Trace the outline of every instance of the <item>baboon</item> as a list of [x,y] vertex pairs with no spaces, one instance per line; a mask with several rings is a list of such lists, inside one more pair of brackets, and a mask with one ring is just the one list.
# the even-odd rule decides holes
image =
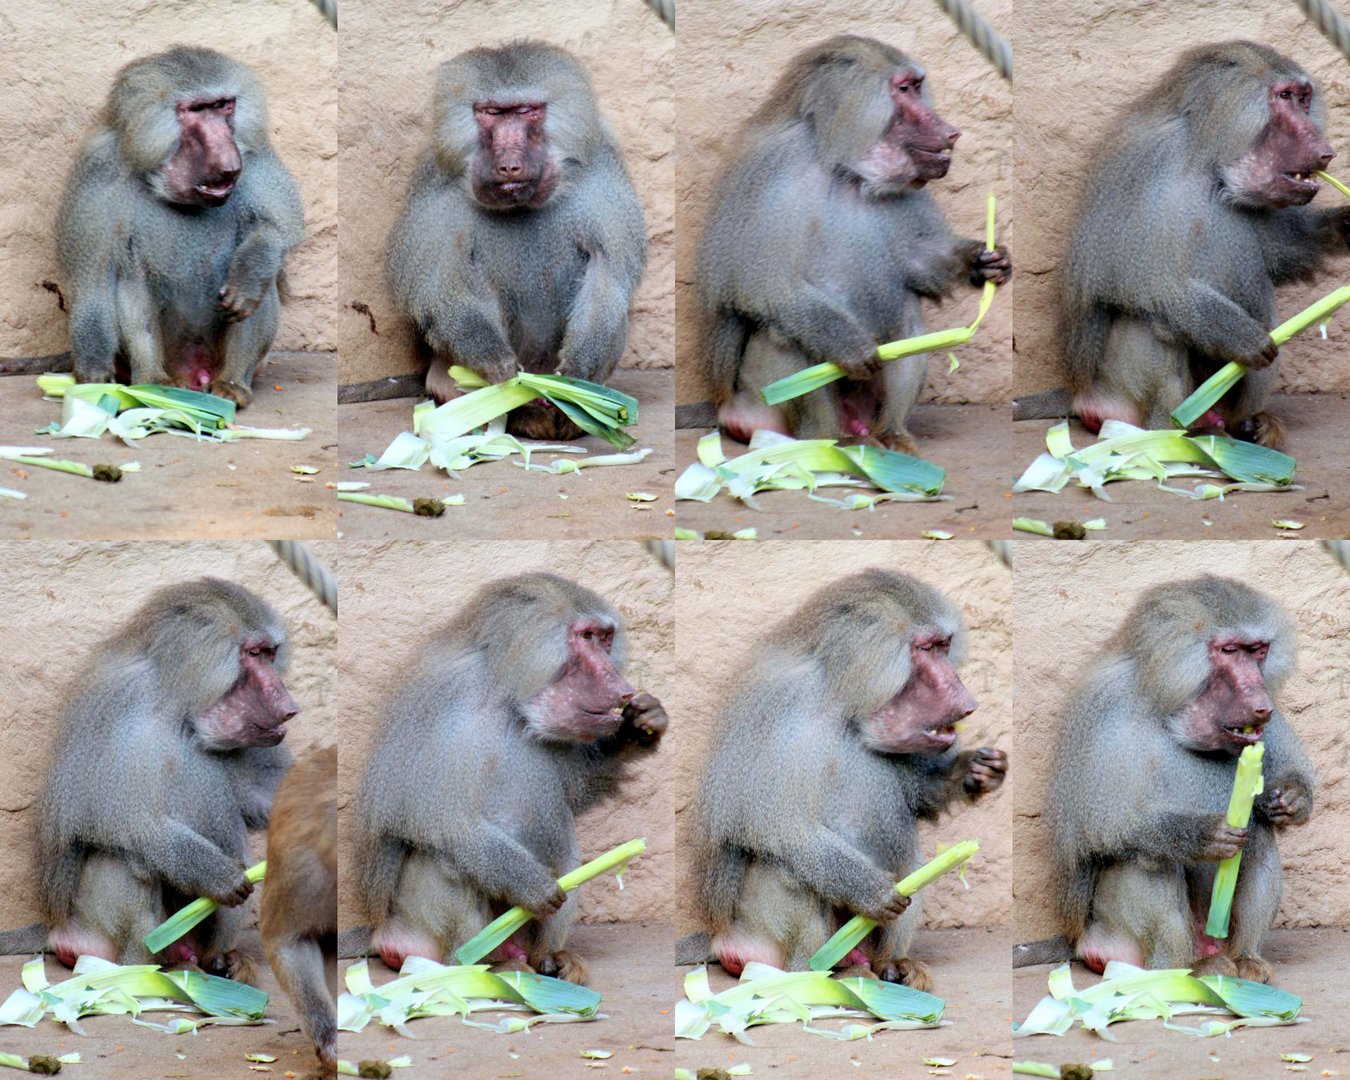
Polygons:
[[[1196,426],[1279,448],[1284,428],[1265,408],[1278,371],[1277,351],[1268,333],[1277,324],[1275,285],[1315,279],[1330,255],[1349,250],[1350,209],[1313,210],[1307,206],[1320,188],[1312,172],[1325,167],[1335,154],[1323,134],[1324,105],[1316,83],[1300,67],[1263,44],[1236,41],[1190,48],[1150,90],[1129,104],[1093,150],[1083,201],[1064,262],[1060,316],[1072,408],[1091,431],[1112,418],[1153,429],[1172,427],[1170,414],[1210,373],[1231,360],[1250,370]],[[1018,416],[1047,415],[1028,406]]]
[[797,971],[846,919],[860,913],[881,923],[846,962],[885,979],[927,990],[931,983],[929,968],[908,954],[921,917],[921,897],[901,898],[893,885],[921,863],[916,821],[936,819],[952,802],[975,800],[1000,786],[1008,764],[1003,750],[957,750],[955,724],[978,704],[956,674],[965,654],[965,633],[956,607],[937,590],[907,575],[870,568],[817,590],[798,610],[764,637],[721,713],[694,807],[694,870],[697,901],[711,938],[710,953],[732,975],[754,960]]
[[[917,446],[907,430],[908,418],[925,382],[926,356],[879,363],[877,345],[924,332],[919,300],[944,296],[959,282],[1007,281],[1012,265],[1005,249],[987,252],[982,241],[957,239],[925,185],[946,175],[959,131],[935,113],[921,66],[897,49],[871,39],[843,34],[799,53],[736,138],[735,150],[717,182],[697,256],[696,303],[702,326],[701,369],[724,431],[743,442],[758,428],[809,438],[843,436],[914,454]],[[847,379],[773,408],[765,404],[760,392],[769,383],[826,360],[843,367]]]
[[[1180,968],[1268,981],[1272,969],[1260,956],[1260,944],[1279,907],[1282,871],[1274,830],[1309,820],[1316,778],[1299,740],[1271,698],[1294,670],[1294,633],[1281,609],[1270,599],[1238,581],[1204,576],[1157,586],[1146,591],[1101,653],[1072,699],[1060,730],[1045,816],[1050,825],[1057,909],[1069,944],[1087,965],[1099,973],[1112,958],[1148,968]],[[1257,797],[1250,827],[1236,830],[1225,822],[1239,752],[1259,740],[1264,743],[1264,793]],[[1202,933],[1217,862],[1242,850],[1229,938],[1218,942]]]
[[594,592],[549,573],[530,573],[490,583],[464,604],[459,615],[430,640],[386,714],[364,772],[357,803],[358,893],[374,927],[370,945],[395,970],[410,954],[440,961],[508,907],[520,905],[537,916],[492,957],[577,982],[584,981],[584,966],[575,953],[564,947],[578,904],[555,880],[580,863],[574,816],[615,792],[625,779],[625,763],[654,751],[669,722],[656,697],[635,691],[622,674],[627,653],[625,631],[617,613]]
[[71,341],[75,375],[78,381],[172,384],[223,396],[243,407],[250,401],[252,378],[276,334],[280,311],[279,284],[283,259],[303,238],[303,211],[295,182],[271,149],[263,88],[249,68],[213,50],[182,46],[129,63],[118,73],[106,105],[72,166],[58,219],[57,249],[69,289]]
[[314,1077],[330,1078],[336,1075],[336,1014],[335,1010],[337,899],[336,834],[336,746],[308,752],[291,768],[277,790],[268,831],[267,872],[262,894],[260,921],[262,939],[271,969],[299,1012],[304,1033],[313,1043],[320,1066]]
[[[642,212],[612,133],[599,114],[590,80],[578,61],[564,49],[538,42],[521,41],[498,48],[476,47],[441,65],[436,81],[432,141],[412,176],[403,212],[390,237],[386,269],[393,294],[414,325],[421,353],[428,359],[427,391],[440,403],[458,393],[447,371],[452,363],[468,367],[493,384],[525,371],[566,375],[604,383],[624,351],[631,300],[646,261],[646,238]],[[582,432],[551,404],[534,402],[512,411],[507,430],[537,438],[575,438]]]
[[[282,680],[291,652],[284,625],[272,608],[242,586],[210,577],[158,589],[124,626],[97,648],[69,698],[39,805],[38,850],[40,901],[48,948],[68,967],[84,954],[126,964],[153,960],[141,939],[170,913],[201,895],[223,904],[215,914],[158,956],[159,961],[196,963],[207,970],[247,980],[251,971],[247,956],[235,949],[252,886],[244,875],[250,830],[266,826],[274,793],[291,757],[281,743],[298,708]],[[10,951],[28,949],[20,931],[4,939]]]

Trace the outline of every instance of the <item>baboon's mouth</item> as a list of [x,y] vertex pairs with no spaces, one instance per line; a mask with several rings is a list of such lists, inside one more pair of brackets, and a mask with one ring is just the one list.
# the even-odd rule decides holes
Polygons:
[[1244,725],[1224,725],[1224,730],[1227,735],[1236,742],[1242,745],[1251,745],[1261,740],[1263,736],[1264,724],[1248,724]]
[[950,167],[952,156],[950,150],[945,149],[931,150],[916,146],[909,146],[911,155],[923,173],[944,176]]
[[204,183],[196,185],[195,190],[202,200],[210,203],[219,204],[224,202],[229,198],[236,186],[235,181],[225,181],[217,184]]
[[957,737],[955,722],[930,726],[925,729],[926,736],[931,740],[945,747],[953,744]]
[[1309,201],[1320,191],[1320,184],[1310,169],[1309,171],[1283,172],[1281,178],[1289,192],[1287,201],[1301,205]]

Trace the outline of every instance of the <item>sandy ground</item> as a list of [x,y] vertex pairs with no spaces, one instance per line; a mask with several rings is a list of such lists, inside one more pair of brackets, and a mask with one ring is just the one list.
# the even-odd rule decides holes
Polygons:
[[[592,1022],[535,1025],[528,1033],[499,1034],[467,1026],[458,1017],[426,1018],[412,1022],[415,1041],[372,1023],[362,1033],[339,1032],[339,1057],[354,1061],[411,1055],[415,1067],[394,1077],[462,1077],[483,1080],[502,1078],[602,1078],[609,1076],[669,1077],[672,1066],[673,1025],[669,978],[673,956],[672,927],[662,923],[621,923],[577,926],[568,941],[588,965],[588,985],[603,995],[601,1010],[606,1018]],[[378,959],[370,959],[371,978],[377,986],[395,976]],[[610,1050],[612,1058],[590,1062],[580,1057],[581,1050]],[[511,1014],[483,1012],[474,1018],[493,1022]]]
[[[475,466],[453,477],[426,464],[420,471],[390,470],[375,474],[345,466],[369,453],[379,455],[400,432],[411,430],[414,399],[406,398],[339,406],[341,480],[371,481],[370,492],[410,498],[465,494],[465,506],[451,507],[437,519],[355,504],[339,503],[342,536],[365,539],[640,539],[672,537],[671,492],[675,475],[671,432],[673,425],[673,373],[670,369],[646,370],[620,369],[611,380],[612,386],[640,400],[635,449],[650,447],[654,452],[638,464],[595,468],[560,476],[526,471],[515,464],[519,456]],[[573,441],[594,456],[617,452],[603,440],[590,436]],[[660,496],[655,502],[632,502],[625,493],[641,491]],[[574,455],[541,454],[532,459],[540,463]]]
[[[749,1063],[754,1074],[808,1079],[862,1076],[909,1078],[944,1076],[990,1080],[1011,1076],[1009,951],[1013,937],[1004,928],[971,928],[961,930],[921,931],[912,954],[932,966],[935,993],[947,1001],[944,1019],[952,1023],[937,1029],[883,1031],[870,1040],[843,1042],[802,1032],[800,1024],[760,1026],[751,1030],[752,1046],[744,1045],[725,1035],[711,1031],[698,1041],[679,1040],[674,1063],[692,1070]],[[735,984],[715,965],[710,968],[710,983],[716,992]],[[945,1070],[923,1067],[925,1057],[955,1058],[957,1063]],[[681,982],[689,967],[677,968],[676,993],[682,995]],[[821,1025],[837,1029],[843,1022],[831,1019]]]
[[[291,1072],[300,1077],[315,1064],[312,1048],[300,1031],[297,1016],[288,998],[281,992],[266,963],[258,960],[255,984],[269,994],[267,1017],[275,1023],[260,1026],[204,1027],[197,1034],[171,1035],[137,1025],[127,1016],[88,1017],[81,1022],[87,1037],[72,1034],[66,1027],[47,1018],[32,1029],[12,1025],[0,1029],[0,1050],[21,1055],[81,1053],[83,1064],[64,1067],[61,1075],[77,1080],[146,1080],[211,1077],[215,1080],[244,1080],[269,1075],[251,1070],[245,1054],[258,1053],[276,1056],[277,1060],[268,1066],[272,1076],[281,1077]],[[0,989],[5,997],[21,985],[21,967],[29,957],[0,957]],[[47,978],[54,984],[70,974],[49,956],[46,963]],[[255,932],[245,936],[244,945],[256,957],[261,957],[261,947]],[[146,1014],[146,1019],[159,1023],[183,1014],[160,1012]],[[6,1076],[19,1077],[25,1073],[6,1071]]]
[[[1116,1070],[1106,1075],[1126,1080],[1254,1080],[1299,1075],[1280,1061],[1280,1054],[1298,1053],[1311,1055],[1305,1076],[1350,1076],[1350,1020],[1346,1015],[1345,971],[1350,954],[1350,928],[1271,931],[1262,955],[1276,967],[1276,985],[1304,998],[1301,1014],[1310,1022],[1294,1026],[1237,1029],[1229,1037],[1203,1038],[1165,1029],[1159,1021],[1129,1021],[1112,1025],[1108,1030],[1118,1041],[1113,1044],[1077,1027],[1062,1037],[1032,1036],[1014,1043],[1016,1060],[1035,1060],[1059,1065],[1111,1058]],[[1050,966],[1017,969],[1013,974],[1014,1012],[1019,1022],[1044,995]],[[1075,985],[1089,986],[1098,978],[1081,965],[1074,964]],[[1177,1023],[1193,1027],[1209,1017],[1178,1016]]]
[[[256,427],[310,427],[312,433],[300,442],[248,440],[233,444],[198,444],[189,439],[160,434],[148,437],[132,448],[113,438],[55,440],[32,432],[61,418],[61,405],[43,400],[30,376],[0,377],[0,444],[52,447],[52,457],[92,464],[140,462],[142,469],[111,485],[60,472],[0,461],[0,486],[27,492],[27,500],[0,499],[0,539],[332,539],[336,529],[336,503],[324,483],[334,479],[336,462],[336,366],[332,354],[273,353],[264,372],[255,379],[253,404],[239,414],[240,422]],[[313,465],[321,471],[298,482],[291,465]]]
[[[1199,502],[1158,490],[1151,481],[1122,481],[1106,486],[1112,502],[1099,501],[1088,489],[1067,487],[1059,493],[1025,492],[1012,497],[1013,514],[1047,521],[1106,518],[1107,531],[1087,534],[1092,538],[1114,541],[1138,539],[1274,539],[1278,534],[1270,521],[1292,519],[1306,524],[1296,535],[1300,539],[1350,537],[1350,487],[1345,463],[1350,459],[1350,395],[1327,394],[1314,396],[1277,396],[1270,407],[1286,423],[1287,439],[1285,450],[1299,462],[1294,479],[1304,490],[1269,494],[1238,492],[1224,499]],[[1013,423],[1013,480],[1045,449],[1045,433],[1055,421],[1039,420]],[[1089,445],[1094,437],[1075,421],[1070,425],[1075,446]],[[1176,486],[1194,489],[1200,478],[1177,478]]]
[[[850,511],[810,500],[803,491],[767,492],[756,497],[763,510],[756,512],[724,493],[710,502],[682,501],[676,504],[676,525],[698,531],[757,528],[759,538],[830,539],[861,537],[872,539],[917,539],[924,530],[943,530],[964,538],[1004,538],[1010,535],[1008,484],[1003,474],[1010,449],[1009,435],[1010,413],[1008,405],[919,405],[912,416],[911,431],[919,441],[922,457],[946,469],[944,492],[951,500],[931,503],[882,503],[873,510]],[[706,431],[682,430],[676,432],[676,456],[681,472],[696,459],[696,442]],[[852,493],[875,494],[871,489],[831,488],[820,492],[828,497],[841,497]],[[723,436],[724,451],[731,457],[746,450]]]

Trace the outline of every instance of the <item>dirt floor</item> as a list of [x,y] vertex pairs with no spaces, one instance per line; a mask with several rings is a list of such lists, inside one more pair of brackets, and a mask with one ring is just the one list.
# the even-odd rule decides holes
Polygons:
[[[1281,1054],[1296,1053],[1312,1055],[1302,1075],[1350,1077],[1350,1021],[1346,1014],[1345,970],[1350,950],[1350,928],[1271,931],[1262,955],[1276,967],[1276,986],[1304,997],[1302,1014],[1310,1023],[1266,1028],[1239,1028],[1226,1037],[1203,1038],[1164,1029],[1160,1021],[1117,1022],[1108,1029],[1118,1041],[1113,1044],[1077,1027],[1063,1036],[1031,1036],[1014,1042],[1015,1059],[1062,1064],[1111,1058],[1116,1070],[1108,1075],[1123,1080],[1253,1080],[1300,1075],[1279,1060]],[[1047,992],[1048,965],[1015,970],[1013,977],[1014,1014],[1020,1022]],[[1074,964],[1074,981],[1081,988],[1098,979],[1082,965]],[[1209,1017],[1181,1016],[1175,1022],[1194,1027]]]
[[[428,465],[416,472],[394,469],[375,474],[345,466],[369,453],[380,454],[399,433],[410,430],[414,398],[404,398],[339,406],[341,479],[370,481],[370,492],[410,498],[465,494],[465,506],[450,507],[440,518],[424,518],[405,513],[349,503],[339,503],[341,535],[361,539],[636,539],[669,538],[674,533],[670,511],[675,470],[671,432],[673,425],[673,372],[667,369],[643,370],[621,369],[610,380],[612,386],[639,399],[639,422],[633,431],[638,441],[631,449],[652,448],[653,454],[635,465],[594,468],[559,476],[527,471],[514,463],[519,457],[478,465],[453,477]],[[589,436],[571,442],[586,447],[592,456],[617,452],[601,439]],[[645,492],[660,496],[655,502],[636,502],[626,498],[626,492]],[[578,455],[540,454],[531,458],[539,463]]]
[[[692,1070],[709,1067],[726,1068],[749,1062],[754,1074],[818,1080],[858,1076],[909,1078],[940,1076],[986,1080],[1011,1076],[1010,989],[1008,958],[1013,937],[1004,928],[970,928],[961,930],[921,931],[912,954],[932,966],[936,994],[948,1002],[942,1018],[952,1023],[938,1029],[883,1031],[869,1040],[844,1042],[802,1032],[800,1024],[766,1025],[750,1030],[754,1045],[744,1045],[728,1036],[712,1030],[699,1041],[678,1040],[674,1063]],[[722,991],[735,983],[714,964],[709,972],[713,991]],[[943,1068],[924,1067],[923,1059],[932,1057],[955,1058],[956,1064]],[[677,967],[676,994],[682,997],[682,980],[690,967]],[[842,1020],[821,1021],[822,1026],[834,1029],[842,1027]]]
[[[267,1017],[275,1023],[257,1026],[206,1026],[196,1034],[172,1035],[139,1026],[126,1016],[88,1017],[80,1023],[88,1035],[81,1037],[48,1018],[33,1028],[10,1026],[0,1028],[0,1050],[21,1055],[81,1053],[83,1064],[66,1066],[60,1074],[76,1080],[157,1080],[161,1078],[212,1078],[216,1080],[252,1080],[268,1074],[252,1071],[244,1055],[257,1052],[278,1058],[267,1067],[276,1078],[291,1073],[301,1077],[315,1062],[312,1048],[299,1029],[297,1015],[261,957],[261,947],[255,931],[244,938],[244,947],[255,956],[258,975],[253,983],[269,994]],[[21,986],[21,967],[29,957],[0,956],[0,1001]],[[47,979],[54,984],[71,973],[48,956],[46,964]],[[158,1012],[145,1014],[145,1019],[158,1023],[189,1014]],[[25,1073],[6,1071],[7,1076],[20,1077]]]
[[[336,360],[331,354],[271,353],[266,370],[255,379],[253,403],[240,414],[240,421],[254,427],[310,427],[311,434],[299,442],[252,440],[223,445],[160,434],[149,436],[131,448],[115,438],[54,440],[33,432],[61,418],[61,405],[43,400],[31,376],[0,377],[0,445],[52,446],[52,457],[91,464],[140,462],[141,470],[111,485],[56,471],[0,461],[0,486],[27,492],[27,500],[0,498],[0,539],[169,539],[332,538],[336,531],[336,503],[324,484],[336,478]],[[320,472],[302,478],[291,472],[291,465],[316,466]]]
[[[705,533],[710,530],[736,531],[754,526],[760,538],[821,539],[860,537],[871,539],[916,539],[925,530],[943,530],[964,538],[1006,538],[1011,534],[1008,483],[1003,474],[1009,451],[1009,407],[1002,405],[920,405],[912,416],[911,431],[919,441],[922,457],[946,469],[944,492],[951,500],[931,503],[882,503],[873,510],[852,511],[813,501],[799,491],[767,492],[755,497],[763,510],[757,512],[724,493],[709,503],[682,501],[676,504],[676,525]],[[680,473],[696,458],[696,445],[704,430],[681,430],[676,432],[676,455]],[[830,488],[820,493],[832,498],[857,492],[873,495],[872,489]],[[743,450],[724,436],[724,450],[730,456]]]
[[[372,1022],[362,1033],[339,1032],[339,1057],[353,1061],[411,1055],[414,1068],[393,1075],[414,1080],[424,1077],[525,1078],[532,1080],[633,1075],[667,1080],[673,1067],[673,1001],[668,990],[673,953],[672,927],[661,923],[578,925],[569,936],[569,947],[578,952],[587,964],[589,986],[603,995],[602,1018],[593,1022],[536,1025],[526,1033],[499,1034],[467,1026],[458,1017],[424,1018],[411,1022],[415,1042]],[[377,987],[395,976],[376,958],[369,960],[371,977]],[[612,1058],[588,1062],[579,1053],[593,1049],[611,1051]],[[513,1013],[482,1013],[473,1018],[493,1022]]]
[[[1275,539],[1279,534],[1270,522],[1292,518],[1307,526],[1293,535],[1298,539],[1343,538],[1350,536],[1350,476],[1345,465],[1350,458],[1350,395],[1277,396],[1270,407],[1287,425],[1286,451],[1299,461],[1294,480],[1304,490],[1266,494],[1239,492],[1221,500],[1195,501],[1159,490],[1152,481],[1122,481],[1106,486],[1112,502],[1098,500],[1090,490],[1069,486],[1059,493],[1027,492],[1011,497],[1013,515],[1048,521],[1106,518],[1107,530],[1088,534],[1089,538],[1116,541],[1136,539]],[[1038,420],[1013,423],[1013,467],[1010,473],[1013,480],[1045,449],[1045,433],[1055,421]],[[1075,421],[1071,425],[1075,447],[1089,445],[1095,438]],[[1200,479],[1181,477],[1174,485],[1193,489]]]

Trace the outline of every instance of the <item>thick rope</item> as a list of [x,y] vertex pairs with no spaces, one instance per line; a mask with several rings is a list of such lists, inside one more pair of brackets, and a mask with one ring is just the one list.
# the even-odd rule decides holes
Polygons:
[[669,571],[673,574],[675,569],[675,542],[671,540],[648,540],[642,542],[650,554],[656,559]]
[[675,0],[644,0],[647,4],[671,30],[675,31]]
[[314,5],[328,22],[337,30],[338,25],[338,0],[312,0]]
[[301,543],[296,541],[267,541],[277,555],[292,571],[336,615],[338,611],[337,602],[337,583],[328,568]]
[[1350,60],[1350,25],[1342,14],[1338,11],[1326,0],[1295,0],[1307,17],[1338,50]]
[[937,0],[938,4],[976,48],[980,51],[1005,80],[1012,82],[1012,52],[1008,43],[964,0]]
[[1340,540],[1323,540],[1320,545],[1346,570],[1350,572],[1350,541]]

